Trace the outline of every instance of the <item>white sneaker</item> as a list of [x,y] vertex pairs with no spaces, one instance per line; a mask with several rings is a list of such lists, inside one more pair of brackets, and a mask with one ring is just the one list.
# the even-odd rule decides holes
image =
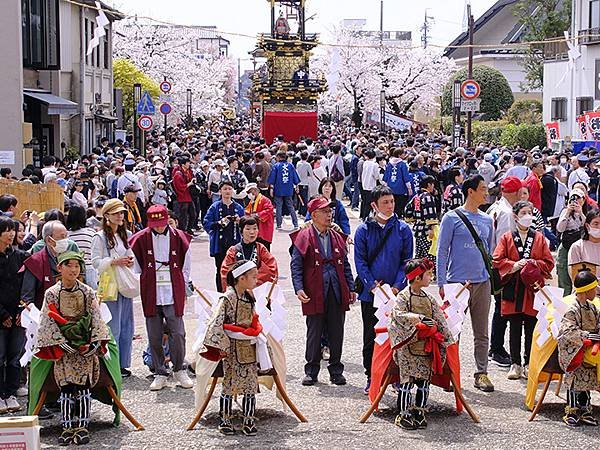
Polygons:
[[522,376],[524,379],[528,379],[528,365],[524,365],[526,366],[523,366]]
[[522,368],[521,366],[516,364],[512,364],[508,373],[507,378],[510,380],[517,380],[521,378],[522,374]]
[[8,408],[6,401],[7,400],[1,399],[0,400],[0,414],[3,414],[8,412],[9,411]]
[[163,389],[166,385],[167,380],[167,376],[161,375],[156,375],[154,379],[149,388],[152,391],[157,391]]
[[22,386],[17,389],[16,394],[17,397],[24,397],[28,396],[28,387],[26,386]]
[[15,396],[11,396],[5,400],[6,405],[9,412],[14,412],[18,411],[22,409],[22,407],[18,402]]
[[173,376],[175,380],[179,383],[180,387],[185,388],[183,389],[188,389],[193,387],[193,382],[189,377],[186,370],[179,370],[181,371],[174,372]]

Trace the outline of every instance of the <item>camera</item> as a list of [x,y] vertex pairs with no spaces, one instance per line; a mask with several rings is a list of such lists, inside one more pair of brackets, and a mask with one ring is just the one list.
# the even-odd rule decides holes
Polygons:
[[577,195],[574,194],[569,197],[569,204],[576,204],[580,197]]

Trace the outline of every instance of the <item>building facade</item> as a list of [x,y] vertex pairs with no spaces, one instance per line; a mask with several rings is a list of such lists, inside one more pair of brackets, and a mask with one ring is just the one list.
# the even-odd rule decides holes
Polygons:
[[565,42],[559,42],[546,44],[544,50],[544,59],[543,117],[545,122],[558,121],[560,125],[560,131],[561,137],[570,136],[575,139],[581,138],[576,121],[576,117],[586,112],[597,110],[600,106],[600,0],[573,0],[572,7],[573,12],[572,25],[576,39],[574,46],[580,56],[572,60],[569,65],[568,47]]
[[63,158],[70,147],[82,154],[89,153],[102,137],[113,138],[113,124],[116,120],[112,78],[112,23],[122,15],[102,3],[102,7],[110,23],[105,28],[105,35],[91,54],[86,56],[88,43],[92,39],[98,13],[93,0],[81,0],[76,4],[62,0],[7,0],[3,5],[3,13],[0,18],[0,31],[3,60],[2,72],[7,75],[6,82],[0,89],[7,106],[0,116],[0,147],[4,153],[0,154],[0,165],[13,167],[18,174],[22,166],[31,163],[40,167],[43,156],[50,155]]

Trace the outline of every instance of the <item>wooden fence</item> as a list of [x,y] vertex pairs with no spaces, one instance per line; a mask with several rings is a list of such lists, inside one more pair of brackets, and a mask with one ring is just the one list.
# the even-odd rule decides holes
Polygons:
[[7,194],[13,194],[18,200],[17,209],[14,215],[15,218],[20,217],[21,213],[26,210],[43,213],[49,209],[54,208],[64,211],[64,193],[60,186],[54,183],[44,184],[35,184],[20,182],[4,179],[0,179],[0,195]]

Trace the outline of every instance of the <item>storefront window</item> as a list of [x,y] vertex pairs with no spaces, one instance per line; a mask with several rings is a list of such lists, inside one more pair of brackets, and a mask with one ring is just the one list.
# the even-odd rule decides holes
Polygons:
[[60,64],[59,11],[58,0],[22,0],[22,28],[23,62],[24,67],[42,70],[56,70],[60,69]]

